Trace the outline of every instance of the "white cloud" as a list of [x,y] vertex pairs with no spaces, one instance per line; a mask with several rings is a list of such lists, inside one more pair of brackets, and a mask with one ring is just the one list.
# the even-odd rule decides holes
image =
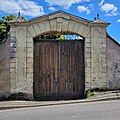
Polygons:
[[1,0],[0,3],[0,11],[2,11],[6,13],[13,14],[17,14],[19,10],[24,16],[34,16],[32,17],[44,15],[44,10],[42,6],[37,5],[34,1],[28,0]]
[[110,16],[115,16],[119,14],[118,12],[118,8],[112,4],[110,3],[105,3],[104,4],[105,0],[102,0],[99,5],[101,7],[101,11],[105,12],[105,15]]
[[91,0],[84,0],[82,1],[88,2]]
[[105,0],[102,0],[99,4],[99,5],[103,5],[103,4]]
[[47,8],[52,11],[56,11],[57,9],[51,6],[52,7]]
[[88,7],[82,6],[79,5],[77,8],[79,12],[86,12],[86,14],[90,14],[92,9],[90,10]]
[[[58,6],[61,6],[65,8],[68,9],[69,7],[71,7],[72,4],[77,4],[85,0],[70,0],[68,1],[68,0],[44,0],[50,4],[51,7],[52,5],[58,5]],[[86,0],[85,1],[86,1]]]
[[120,23],[120,19],[118,19],[117,22]]

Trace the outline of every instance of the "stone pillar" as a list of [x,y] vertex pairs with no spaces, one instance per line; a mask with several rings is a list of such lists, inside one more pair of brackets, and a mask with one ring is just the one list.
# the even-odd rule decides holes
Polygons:
[[107,66],[106,62],[107,64],[106,48],[106,26],[109,24],[103,23],[92,23],[91,26],[91,59],[92,57],[91,62],[91,80],[90,87],[93,88],[102,88],[102,89],[106,88],[106,76],[107,72],[106,70]]
[[20,25],[22,26],[17,25],[19,26],[11,26],[11,31],[10,29],[11,36],[11,40],[10,47],[11,51],[10,55],[11,53],[10,59],[11,57],[10,62],[10,73],[11,89],[11,93],[24,93],[28,95],[32,98],[33,91],[31,91],[27,88],[28,86],[27,75],[28,77],[27,70],[27,57],[29,54],[29,53],[27,54],[28,49],[27,48],[27,37],[26,26],[24,26]]
[[16,38],[17,42],[16,55],[16,92],[26,92],[24,93],[28,92],[26,90],[26,81],[25,83],[26,79],[26,27],[22,26],[18,26],[17,28],[16,26]]

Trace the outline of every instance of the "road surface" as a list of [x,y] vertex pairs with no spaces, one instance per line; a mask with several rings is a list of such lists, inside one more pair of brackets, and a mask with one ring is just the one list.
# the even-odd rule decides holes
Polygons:
[[5,110],[0,110],[0,120],[120,120],[120,100],[117,100],[113,101],[106,101],[102,102],[88,103],[80,103],[76,104],[62,105],[49,106],[41,107],[36,107],[15,109]]

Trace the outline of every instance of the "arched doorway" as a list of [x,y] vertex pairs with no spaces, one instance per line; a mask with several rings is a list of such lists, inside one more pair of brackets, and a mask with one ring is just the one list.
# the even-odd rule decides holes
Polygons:
[[35,38],[34,39],[34,68],[33,73],[34,73],[33,77],[34,81],[34,99],[37,100],[51,100],[70,99],[75,99],[82,98],[84,97],[85,83],[85,79],[84,60],[84,38],[81,37],[75,34],[68,33],[60,34],[62,33],[57,33],[53,32],[55,33],[48,33],[40,35]]

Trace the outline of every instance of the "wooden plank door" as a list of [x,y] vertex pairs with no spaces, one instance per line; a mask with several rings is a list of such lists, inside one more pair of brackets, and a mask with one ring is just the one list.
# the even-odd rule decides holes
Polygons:
[[58,56],[59,48],[57,42],[51,41],[39,41],[34,43],[34,95],[35,99],[42,100],[48,100],[57,99],[57,95],[58,91],[57,85],[58,71]]
[[84,89],[84,85],[85,81],[84,80],[84,42],[82,41],[38,41],[40,42],[35,42],[34,49],[34,98],[37,100],[46,100],[65,99],[74,99],[78,98],[83,97]]
[[85,83],[84,79],[84,41],[64,41],[59,43],[60,52],[59,53],[59,76],[58,93],[59,94],[58,97],[60,99],[76,99],[84,96]]

